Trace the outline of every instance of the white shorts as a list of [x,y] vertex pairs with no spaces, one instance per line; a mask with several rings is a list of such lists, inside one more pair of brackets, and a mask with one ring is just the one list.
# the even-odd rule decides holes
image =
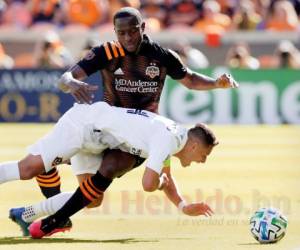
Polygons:
[[42,159],[44,163],[45,171],[48,172],[54,167],[69,159],[77,153],[78,153],[81,147],[82,141],[82,137],[80,132],[78,128],[74,126],[71,122],[67,117],[63,116],[57,123],[51,131],[32,145],[28,147],[28,153],[34,155],[41,155]]
[[[102,155],[100,152],[96,154],[89,153],[82,151],[83,139],[84,137],[83,124],[89,114],[90,108],[92,108],[96,111],[110,107],[110,106],[105,103],[94,104],[93,107],[85,105],[75,105],[62,116],[51,131],[32,145],[28,147],[28,153],[34,155],[41,155],[45,168],[46,173],[56,166],[65,161],[71,159],[72,169],[75,175],[87,173],[95,174],[99,168],[102,161]],[[104,111],[103,114],[107,114]]]
[[96,173],[99,169],[102,162],[103,156],[103,154],[94,154],[82,152],[78,152],[77,154],[72,157],[71,158],[71,164],[74,175],[79,175],[88,173],[89,174],[96,174]]

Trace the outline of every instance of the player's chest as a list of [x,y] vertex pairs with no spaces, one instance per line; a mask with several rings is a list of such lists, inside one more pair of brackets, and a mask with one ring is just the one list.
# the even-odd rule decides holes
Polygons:
[[148,57],[142,56],[127,56],[120,59],[111,65],[110,71],[114,78],[122,78],[132,80],[136,79],[146,81],[160,81],[165,79],[166,75],[166,69],[160,61]]

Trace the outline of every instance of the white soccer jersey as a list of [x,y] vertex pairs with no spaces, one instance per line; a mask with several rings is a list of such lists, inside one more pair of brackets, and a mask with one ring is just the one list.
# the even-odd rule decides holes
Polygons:
[[164,162],[167,158],[181,150],[185,144],[187,139],[187,129],[178,125],[178,124],[171,120],[148,111],[113,107],[103,102],[99,102],[91,105],[77,104],[73,108],[73,114],[68,114],[69,118],[79,127],[83,135],[83,139],[82,150],[95,153],[99,152],[105,148],[118,148],[124,151],[147,159],[146,166],[160,173]]
[[99,102],[91,105],[83,104],[75,104],[70,110],[65,113],[50,132],[33,145],[29,147],[29,153],[42,156],[46,171],[65,160],[71,159],[72,167],[75,174],[91,173],[94,174],[98,169],[102,160],[102,152],[108,148],[118,148],[121,150],[147,159],[146,166],[160,174],[165,160],[182,149],[186,142],[187,138],[187,129],[178,125],[173,121],[163,117],[147,111],[131,109],[113,107],[104,102]]

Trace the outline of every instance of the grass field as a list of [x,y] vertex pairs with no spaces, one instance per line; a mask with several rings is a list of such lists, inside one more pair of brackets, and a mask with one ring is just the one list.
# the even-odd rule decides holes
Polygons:
[[[73,217],[74,228],[71,232],[64,234],[59,234],[47,239],[35,240],[20,237],[19,228],[7,218],[9,208],[33,203],[43,199],[35,181],[20,181],[4,184],[0,187],[0,249],[42,250],[59,249],[99,249],[103,250],[126,249],[135,250],[139,249],[150,250],[184,249],[223,250],[244,249],[261,250],[295,250],[300,248],[300,126],[294,126],[212,126],[220,141],[220,145],[216,147],[205,165],[195,165],[187,169],[180,168],[177,161],[172,161],[173,167],[173,173],[183,194],[191,201],[202,200],[210,203],[215,210],[215,215],[210,219],[199,217],[190,217],[179,214],[176,209],[167,201],[162,193],[158,192],[147,194],[142,191],[141,182],[143,167],[135,170],[113,183],[107,195],[102,208],[81,211]],[[252,237],[249,230],[249,217],[257,208],[271,205],[282,210],[289,220],[287,234],[279,244],[267,245],[260,245]],[[18,125],[6,124],[0,126],[0,162],[10,160],[19,159],[26,154],[26,146],[33,142],[51,128],[51,125]],[[62,190],[69,191],[76,189],[77,183],[68,166],[61,166],[60,170],[62,182]]]

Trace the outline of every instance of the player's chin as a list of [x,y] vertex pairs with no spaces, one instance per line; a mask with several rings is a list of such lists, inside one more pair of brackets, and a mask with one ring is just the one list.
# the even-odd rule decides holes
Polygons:
[[125,46],[126,50],[130,52],[135,52],[137,48],[137,45],[133,44],[129,44]]

